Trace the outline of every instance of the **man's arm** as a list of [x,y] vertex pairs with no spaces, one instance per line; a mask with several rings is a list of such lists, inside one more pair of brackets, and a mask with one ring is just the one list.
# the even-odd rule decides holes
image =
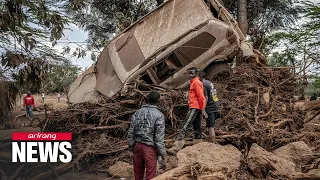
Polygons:
[[165,132],[165,123],[164,116],[161,112],[161,116],[160,118],[156,120],[155,125],[155,139],[154,141],[156,146],[158,150],[158,155],[159,155],[163,158],[165,157],[166,153],[164,140]]
[[134,133],[134,126],[135,118],[136,114],[134,114],[133,113],[132,118],[129,130],[128,131],[128,135],[127,139],[130,152],[131,151],[133,150],[135,144]]
[[199,102],[200,110],[204,110],[206,105],[206,100],[204,94],[204,89],[202,84],[199,80],[199,82],[195,82],[195,89],[197,97]]

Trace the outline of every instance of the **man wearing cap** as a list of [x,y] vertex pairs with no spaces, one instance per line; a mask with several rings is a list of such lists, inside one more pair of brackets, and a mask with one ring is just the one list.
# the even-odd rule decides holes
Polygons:
[[30,118],[31,118],[32,114],[32,108],[35,104],[34,105],[34,100],[33,96],[32,96],[30,91],[28,91],[27,93],[27,97],[26,95],[23,100],[25,108],[26,108],[26,116]]
[[180,131],[180,133],[178,137],[174,147],[168,150],[169,153],[174,154],[178,151],[183,148],[184,142],[184,138],[188,131],[191,126],[192,125],[193,125],[194,133],[194,142],[197,143],[202,141],[201,117],[201,114],[205,118],[207,118],[207,115],[205,111],[206,101],[204,94],[204,88],[202,83],[200,80],[199,72],[197,68],[193,67],[188,69],[188,72],[190,80],[190,87],[188,96],[188,100],[189,110],[187,114],[186,118]]
[[201,70],[200,75],[202,79],[202,83],[204,87],[205,96],[206,100],[206,106],[205,110],[208,116],[208,117],[206,120],[206,125],[208,129],[209,134],[210,142],[214,143],[216,142],[215,135],[214,124],[215,126],[215,120],[219,118],[220,116],[220,112],[219,114],[220,108],[220,104],[219,100],[217,96],[217,91],[214,86],[212,82],[206,79],[206,74],[202,71]]

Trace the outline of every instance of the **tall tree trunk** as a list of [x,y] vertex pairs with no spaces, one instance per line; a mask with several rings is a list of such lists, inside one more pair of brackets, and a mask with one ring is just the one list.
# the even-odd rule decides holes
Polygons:
[[244,35],[246,36],[248,30],[248,26],[247,9],[247,0],[238,0],[237,3],[238,7],[237,8],[237,19],[239,26],[239,27]]

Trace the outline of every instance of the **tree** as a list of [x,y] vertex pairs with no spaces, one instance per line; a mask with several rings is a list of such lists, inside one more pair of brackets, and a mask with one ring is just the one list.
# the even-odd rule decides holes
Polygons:
[[[298,66],[294,69],[294,73],[298,76],[301,76],[300,82],[301,86],[301,95],[303,98],[305,89],[308,82],[308,77],[310,82],[318,82],[312,80],[316,74],[319,69],[320,57],[319,51],[320,47],[319,39],[320,29],[320,4],[316,5],[311,3],[305,3],[303,6],[305,10],[304,12],[304,16],[309,19],[303,24],[298,25],[290,30],[282,31],[274,33],[265,39],[267,43],[265,54],[269,53],[270,58],[270,64],[276,66]],[[275,51],[275,49],[280,49],[280,51]]]
[[55,66],[53,67],[45,74],[42,85],[42,89],[51,92],[63,92],[67,91],[69,86],[77,77],[81,69],[81,68],[74,66],[70,64],[65,64],[67,65],[59,66]]
[[238,20],[239,27],[244,35],[246,36],[248,31],[248,16],[247,12],[248,14],[247,5],[247,0],[238,0],[237,3],[238,4],[237,11],[237,22]]
[[51,65],[60,65],[69,61],[44,43],[51,42],[53,46],[63,35],[63,31],[66,25],[71,22],[66,12],[85,6],[84,1],[54,0],[39,1],[27,0],[0,0],[0,57],[1,65],[0,77],[1,94],[0,99],[1,103],[0,122],[4,122],[12,109],[12,105],[15,101],[14,92],[18,92],[19,86],[31,82],[29,85],[33,87],[40,86],[45,73],[48,71]]
[[152,0],[116,0],[118,1],[110,0],[91,0],[84,9],[69,12],[73,18],[75,23],[88,32],[88,39],[87,41],[89,45],[88,48],[90,50],[94,48],[98,49],[104,46],[115,34],[120,32],[129,26],[141,17],[151,11],[156,5],[156,1]]
[[20,0],[0,0],[0,46],[1,64],[6,69],[16,69],[19,71],[20,79],[20,83],[27,82],[28,79],[32,79],[37,82],[41,80],[42,76],[51,64],[62,64],[69,61],[66,59],[43,42],[52,42],[52,45],[55,45],[57,40],[59,40],[63,35],[64,26],[71,22],[66,13],[70,9],[74,8],[81,1],[71,1],[71,3],[67,0],[52,0],[42,1]]
[[295,23],[298,17],[298,14],[300,10],[297,6],[295,6],[293,0],[236,0],[221,0],[226,8],[236,17],[240,28],[245,35],[249,35],[253,43],[254,49],[261,49],[265,45],[264,40],[267,34],[275,30],[287,27]]

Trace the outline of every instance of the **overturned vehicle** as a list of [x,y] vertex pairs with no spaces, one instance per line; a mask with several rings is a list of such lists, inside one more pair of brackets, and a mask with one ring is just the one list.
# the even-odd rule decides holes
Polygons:
[[131,83],[138,78],[142,79],[145,83],[156,85],[168,89],[185,88],[188,84],[188,77],[185,73],[188,68],[194,66],[204,71],[210,79],[214,80],[220,77],[224,78],[233,72],[228,63],[232,63],[236,56],[242,58],[253,57],[254,53],[252,47],[247,43],[245,38],[238,26],[236,21],[228,11],[216,0],[211,0],[208,4],[203,0],[168,0],[153,11],[148,14],[123,31],[108,43],[100,55],[96,63],[89,68],[76,79],[71,85],[68,92],[68,99],[70,103],[75,103],[98,100],[98,95],[102,94],[108,97],[112,97],[121,90],[125,89],[126,85]]

